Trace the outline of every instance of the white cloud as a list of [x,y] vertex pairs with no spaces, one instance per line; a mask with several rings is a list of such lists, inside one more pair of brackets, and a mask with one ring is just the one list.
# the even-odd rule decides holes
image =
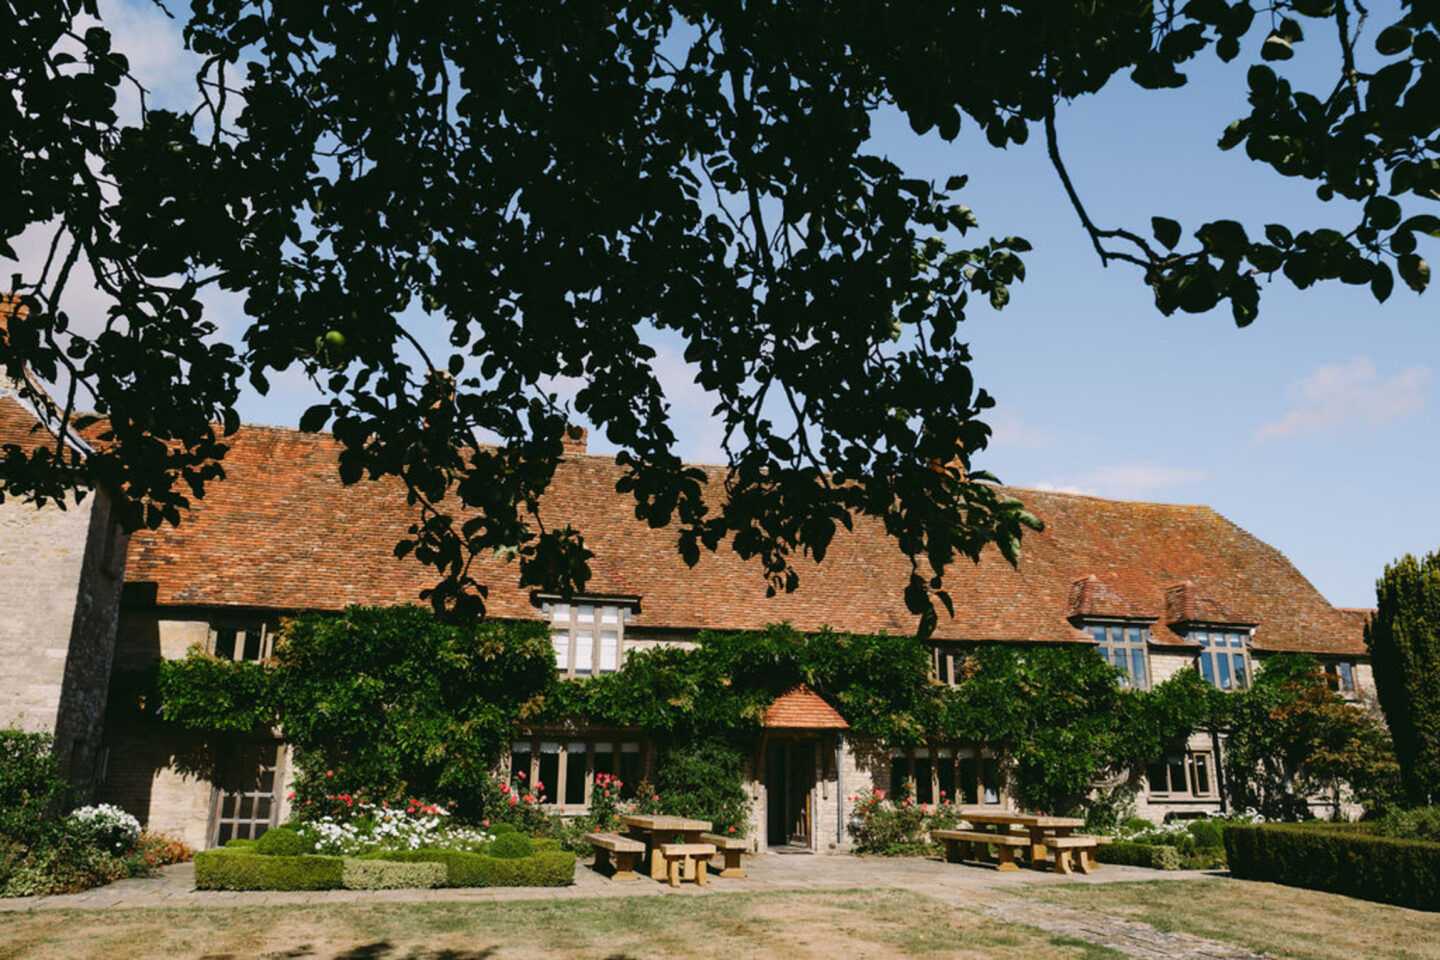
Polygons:
[[1196,483],[1206,479],[1206,474],[1194,469],[1143,462],[1134,462],[1101,467],[1078,475],[1041,481],[1032,485],[1037,490],[1084,494],[1124,499],[1147,498],[1162,489]]
[[988,444],[988,449],[1037,450],[1049,448],[1053,441],[1048,433],[1023,419],[1013,412],[996,408],[993,412],[982,414],[982,419],[991,427],[993,432]]
[[1328,432],[1357,421],[1377,430],[1397,419],[1418,414],[1427,402],[1432,371],[1426,366],[1412,366],[1388,378],[1381,378],[1369,357],[1357,357],[1343,364],[1322,364],[1310,375],[1292,384],[1288,391],[1293,409],[1278,419],[1264,424],[1255,431],[1254,440],[1260,441],[1306,433]]

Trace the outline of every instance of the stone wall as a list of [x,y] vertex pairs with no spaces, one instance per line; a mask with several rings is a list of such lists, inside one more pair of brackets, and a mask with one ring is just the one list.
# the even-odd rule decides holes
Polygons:
[[[201,849],[209,840],[217,743],[164,722],[153,715],[153,705],[117,702],[111,711],[106,733],[107,775],[97,790],[97,799],[119,805],[152,828],[177,836]],[[162,612],[126,610],[121,614],[116,643],[116,689],[127,674],[143,675],[161,659],[179,659],[193,644],[205,645],[209,632],[208,619],[168,617]]]
[[0,661],[0,725],[53,733],[57,758],[83,800],[90,796],[97,768],[103,764],[100,745],[124,568],[125,537],[111,525],[110,500],[103,492],[93,492],[80,503],[38,508],[13,500],[0,504]]

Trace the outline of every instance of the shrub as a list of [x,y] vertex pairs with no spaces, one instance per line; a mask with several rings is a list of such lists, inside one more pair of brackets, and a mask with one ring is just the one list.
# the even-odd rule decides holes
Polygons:
[[1373,832],[1377,834],[1404,839],[1414,839],[1440,843],[1440,807],[1432,806],[1412,809],[1391,811],[1374,823]]
[[860,852],[888,855],[910,855],[928,851],[929,845],[926,809],[906,797],[899,805],[887,799],[883,791],[873,789],[869,795],[862,795],[857,798],[850,830]]
[[433,888],[442,885],[447,877],[445,864],[430,861],[410,862],[391,861],[376,859],[344,858],[342,871],[344,889],[361,890],[374,890],[420,888]]
[[514,824],[507,822],[498,822],[489,827],[490,833],[497,837],[507,834],[516,832],[516,828]]
[[1096,853],[1096,859],[1103,863],[1127,865],[1163,870],[1180,870],[1180,853],[1174,846],[1120,841],[1116,841],[1109,844],[1099,844]]
[[15,846],[13,856],[7,857],[7,874],[0,886],[0,896],[37,896],[76,892],[124,878],[131,874],[125,860],[96,847],[83,832],[63,829],[46,842],[28,849]]
[[339,857],[316,855],[286,856],[258,856],[252,849],[228,848],[199,852],[195,857],[195,881],[197,890],[273,890],[288,891],[338,889],[343,886],[343,860]]
[[54,826],[55,815],[64,801],[70,785],[60,776],[58,763],[52,753],[52,739],[49,735],[6,729],[0,731],[0,842],[36,845]]
[[253,853],[270,856],[298,856],[314,852],[313,846],[294,829],[282,826],[268,830],[254,843]]
[[498,837],[489,844],[485,852],[492,857],[503,859],[516,859],[531,856],[533,852],[532,839],[521,834],[512,832]]
[[745,789],[745,756],[731,745],[717,741],[709,740],[683,746],[671,746],[660,761],[658,787],[666,813],[709,821],[716,832],[744,836],[748,830],[749,799]]
[[68,817],[69,825],[79,837],[86,839],[99,849],[116,856],[123,856],[133,851],[140,837],[141,827],[137,819],[117,806],[106,804],[82,807],[71,812]]
[[1224,830],[1224,839],[1232,875],[1244,879],[1259,880],[1320,890],[1426,910],[1440,910],[1440,843],[1372,835],[1356,829],[1346,830],[1323,824],[1266,824],[1262,825],[1228,825]]
[[256,839],[240,838],[232,838],[225,843],[224,847],[227,849],[242,849],[254,847],[257,843]]
[[546,886],[565,886],[572,883],[577,859],[574,853],[561,850],[548,850],[518,859],[505,859],[463,851],[420,850],[416,851],[376,851],[365,858],[410,862],[442,862],[446,869],[445,885],[449,887]]
[[1223,836],[1221,824],[1209,819],[1194,820],[1188,824],[1188,830],[1197,848],[1206,849],[1223,847]]
[[163,833],[146,830],[142,832],[137,847],[137,853],[141,856],[153,867],[158,867],[190,861],[194,854],[193,849],[183,841]]

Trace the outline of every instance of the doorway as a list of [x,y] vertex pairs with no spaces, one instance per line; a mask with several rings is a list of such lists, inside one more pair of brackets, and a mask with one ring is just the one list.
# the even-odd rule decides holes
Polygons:
[[772,848],[785,846],[811,848],[813,819],[812,800],[815,777],[815,744],[813,740],[773,740],[768,744],[766,768],[767,816],[767,845]]

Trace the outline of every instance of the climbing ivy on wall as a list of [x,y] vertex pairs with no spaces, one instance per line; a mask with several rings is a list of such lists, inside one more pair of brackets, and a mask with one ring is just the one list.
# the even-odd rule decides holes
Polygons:
[[461,802],[487,793],[491,769],[511,736],[524,726],[573,722],[643,729],[667,750],[702,744],[741,744],[756,730],[773,698],[801,681],[810,685],[845,717],[854,732],[900,746],[962,741],[986,743],[1013,758],[1016,790],[1024,803],[1049,811],[1074,810],[1100,775],[1138,767],[1195,730],[1222,723],[1225,699],[1188,670],[1147,691],[1121,691],[1117,673],[1087,646],[979,646],[964,659],[954,687],[934,681],[926,649],[911,636],[849,634],[828,630],[806,635],[784,624],[756,632],[701,633],[694,648],[660,647],[635,651],[617,673],[576,681],[557,680],[545,623],[489,620],[462,627],[444,622],[424,607],[383,608],[352,607],[341,614],[309,614],[284,623],[274,659],[263,666],[214,660],[199,652],[162,666],[160,688],[165,719],[199,729],[234,731],[279,724],[298,751],[302,781]]

